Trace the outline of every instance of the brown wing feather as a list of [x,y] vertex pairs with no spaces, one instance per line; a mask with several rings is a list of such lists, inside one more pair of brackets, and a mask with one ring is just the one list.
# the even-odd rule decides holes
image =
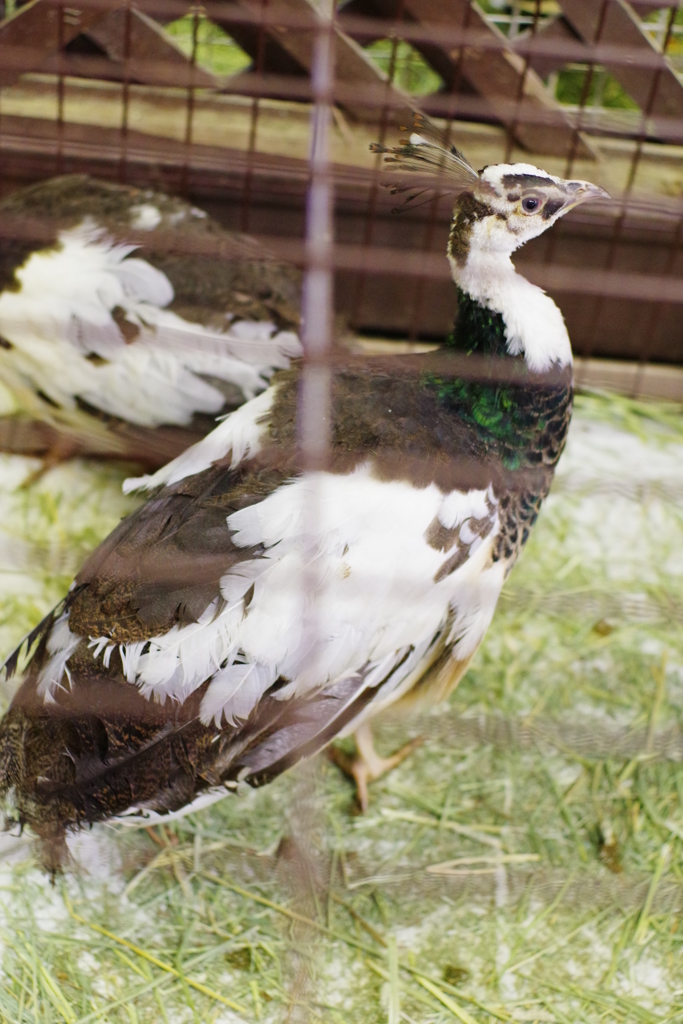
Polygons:
[[71,830],[130,812],[172,813],[188,805],[202,792],[243,779],[255,787],[268,782],[300,760],[321,750],[374,699],[383,682],[365,690],[363,672],[313,696],[282,701],[276,698],[277,682],[254,710],[247,722],[220,730],[200,723],[199,708],[206,684],[181,704],[169,702],[164,706],[145,700],[136,688],[125,682],[117,655],[105,670],[83,643],[71,660],[72,687],[59,695],[58,703],[46,705],[36,697],[34,673],[26,679],[0,726],[0,769],[3,792],[13,788],[14,818],[30,826],[42,841],[45,865],[55,871],[63,860],[65,835]]
[[[126,680],[118,648],[106,666],[88,645],[88,636],[110,636],[119,644],[143,641],[196,618],[220,592],[220,580],[231,566],[256,552],[235,546],[225,520],[231,512],[258,502],[295,473],[298,379],[294,370],[280,376],[270,424],[272,446],[236,470],[219,464],[160,491],[119,526],[85,564],[66,600],[36,631],[37,646],[23,683],[0,727],[0,793],[13,789],[17,816],[57,849],[67,828],[117,815],[135,805],[167,812],[182,807],[205,789],[245,775],[258,785],[325,745],[375,697],[386,681],[365,689],[362,666],[357,675],[311,697],[277,700],[277,692],[286,680],[276,680],[244,723],[219,729],[197,718],[207,682],[182,702],[152,703]],[[406,479],[419,486],[435,483],[443,490],[486,485],[499,480],[502,491],[529,486],[539,495],[552,472],[544,464],[513,472],[502,467],[500,453],[469,424],[444,410],[435,387],[415,388],[414,368],[391,374],[382,368],[338,369],[333,380],[333,463],[344,473],[371,456],[377,473],[387,479]],[[69,609],[71,630],[84,638],[69,660],[70,685],[65,678],[52,703],[45,703],[36,691],[37,676],[50,655],[46,641],[54,621],[65,607]],[[427,355],[418,366],[425,373],[432,364]]]
[[232,512],[257,502],[287,478],[287,472],[252,465],[234,471],[225,466],[212,468],[167,488],[123,521],[93,554],[75,580],[81,588],[69,604],[71,630],[83,636],[109,636],[116,642],[129,643],[164,634],[175,625],[196,621],[209,604],[220,595],[220,579],[235,563],[254,557],[254,549],[235,546],[225,520]]

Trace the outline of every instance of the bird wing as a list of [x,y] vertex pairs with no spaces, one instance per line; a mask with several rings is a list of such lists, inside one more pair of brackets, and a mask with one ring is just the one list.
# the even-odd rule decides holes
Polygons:
[[425,486],[377,472],[373,459],[362,452],[351,470],[293,473],[281,449],[269,451],[267,438],[277,417],[277,385],[236,412],[173,467],[157,492],[101,545],[78,576],[67,599],[32,640],[38,644],[23,685],[4,724],[0,750],[6,763],[11,716],[28,716],[22,736],[37,728],[31,791],[70,793],[87,819],[142,806],[167,809],[187,803],[197,791],[241,775],[258,782],[313,751],[375,709],[397,699],[446,645],[460,661],[471,655],[488,626],[504,576],[504,566],[490,557],[499,527],[498,501],[490,487],[444,490],[434,482]]
[[[39,392],[55,407],[74,410],[77,400],[138,426],[189,425],[196,414],[215,415],[226,407],[235,407],[263,390],[274,369],[285,367],[301,351],[295,327],[296,286],[288,270],[258,256],[250,239],[225,232],[198,210],[181,201],[72,176],[29,189],[2,205],[0,214],[28,217],[39,215],[50,197],[54,234],[48,245],[16,253],[16,265],[2,268],[9,284],[0,294],[0,333],[5,343],[0,355],[0,370],[17,396]],[[248,261],[239,269],[230,271],[229,256]]]

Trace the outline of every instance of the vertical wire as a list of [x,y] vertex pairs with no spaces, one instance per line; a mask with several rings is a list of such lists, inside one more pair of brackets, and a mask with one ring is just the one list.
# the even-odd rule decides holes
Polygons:
[[333,300],[333,184],[329,156],[329,140],[334,78],[334,38],[333,33],[334,11],[332,0],[320,0],[311,71],[311,83],[313,99],[311,127],[310,174],[306,212],[306,267],[303,284],[302,307],[302,335],[305,357],[302,379],[299,419],[299,438],[304,469],[318,469],[325,465],[330,440],[329,415],[330,370],[327,359],[332,340]]
[[[334,85],[334,0],[318,0],[315,33],[311,66],[311,139],[309,157],[310,172],[306,206],[305,265],[302,300],[302,336],[304,355],[298,399],[297,420],[300,466],[307,475],[307,487],[301,491],[304,540],[301,556],[300,592],[302,623],[301,649],[302,653],[297,679],[303,687],[319,685],[324,677],[322,624],[319,611],[324,582],[319,560],[322,519],[322,482],[316,472],[328,467],[330,446],[331,376],[329,357],[332,340],[333,302],[333,179],[329,153],[329,143]],[[303,766],[298,776],[290,825],[292,829],[297,857],[297,902],[312,898],[315,902],[319,838],[321,825],[314,780],[310,767]],[[302,958],[292,994],[302,1000],[304,987],[311,979]]]
[[[515,113],[512,120],[506,129],[506,149],[504,158],[504,162],[508,163],[512,154],[515,142],[515,134],[519,121],[519,117],[520,109],[524,99],[524,91],[530,66],[531,50],[527,49],[524,61],[524,66],[522,75],[520,76],[516,100]],[[536,35],[540,14],[541,0],[535,0],[534,15],[531,34],[533,39]]]
[[[584,113],[594,76],[595,64],[591,61],[585,76],[579,103],[579,109],[576,116],[576,123],[573,132],[564,173],[565,178],[571,177],[580,141],[580,134],[584,121]],[[547,264],[552,264],[561,233],[561,226],[559,223],[554,230],[549,234],[545,252],[545,260]],[[606,21],[608,7],[610,0],[602,0],[600,12],[592,42],[593,46],[597,46],[600,42]],[[591,329],[589,335],[588,349],[582,352],[582,357],[589,359],[593,348],[592,335],[599,313],[599,300],[594,303],[594,309],[598,309],[598,313],[594,313]],[[575,372],[576,384],[580,383],[581,372]]]
[[59,64],[57,82],[57,135],[56,174],[63,174],[63,147],[64,125],[64,85],[63,60],[64,36],[64,22],[66,14],[64,5],[60,4],[57,9],[57,53]]
[[[663,317],[664,311],[673,308],[670,302],[660,301],[653,304],[651,315],[647,320],[647,328],[641,334],[645,339],[639,358],[633,386],[631,392],[632,397],[638,397],[642,389],[645,367],[651,357],[652,350],[657,339],[658,331]],[[673,237],[669,247],[666,263],[660,276],[665,277],[673,276],[677,258],[683,247],[683,215],[679,215]],[[636,319],[642,324],[643,319],[642,315]],[[633,337],[632,331],[629,337]]]
[[[662,76],[662,68],[658,67],[655,71],[645,107],[640,120],[640,128],[636,145],[629,170],[627,182],[622,198],[622,209],[624,213],[634,184],[642,153],[643,146],[647,136],[647,119],[651,116]],[[674,24],[679,5],[678,2],[670,8],[668,21],[662,47],[662,57],[665,57],[670,42]]]
[[[644,344],[640,353],[632,391],[633,396],[637,397],[642,387],[645,367],[651,356],[665,309],[672,307],[670,303],[660,302],[655,303],[648,318]],[[662,276],[672,275],[683,239],[683,215],[679,214],[676,226],[670,246]],[[642,155],[642,148],[645,140],[646,114],[643,118],[641,135],[633,158],[624,200],[628,197],[635,181],[636,172]],[[664,58],[672,38],[676,17],[680,7],[680,0],[670,8],[663,39],[661,45]],[[657,69],[648,100],[648,115],[652,109],[661,77],[661,69]],[[642,323],[642,315],[635,319]],[[633,331],[631,331],[629,341],[633,336]]]
[[[622,195],[619,213],[613,228],[604,265],[605,270],[613,269],[616,258],[618,246],[621,240],[626,219],[629,201],[635,181],[644,143],[647,137],[647,121],[652,112],[661,80],[662,68],[657,68],[654,73],[646,104],[641,113],[640,127],[629,169],[626,185]],[[584,355],[586,359],[590,358],[594,349],[594,340],[605,302],[604,296],[599,296],[594,305],[589,334],[590,344]],[[664,56],[669,44],[678,7],[677,3],[671,10],[663,50]],[[639,386],[642,375],[641,371],[636,377],[635,386]]]
[[334,80],[334,0],[319,0],[311,69],[312,108],[311,116],[310,174],[306,210],[305,265],[302,298],[302,336],[304,355],[298,396],[297,427],[301,470],[309,475],[310,485],[303,493],[304,550],[301,581],[302,587],[304,665],[300,671],[314,683],[320,682],[321,638],[317,610],[323,581],[319,569],[318,556],[321,525],[320,479],[316,474],[328,466],[331,441],[331,370],[329,358],[332,341],[333,306],[333,186],[329,155],[329,140]]
[[[377,216],[377,207],[380,185],[380,174],[383,162],[383,157],[379,153],[374,160],[373,174],[368,205],[365,217],[364,230],[361,244],[365,249],[371,245]],[[396,59],[400,38],[396,33],[391,39],[392,44],[386,85],[387,101],[381,106],[377,141],[382,146],[385,142],[390,110],[389,93],[394,83],[396,72]],[[350,326],[357,330],[367,281],[367,270],[360,270],[356,276],[351,307]],[[403,19],[404,0],[399,0],[394,22],[400,24]]]
[[[573,172],[573,167],[577,154],[580,141],[580,134],[584,121],[583,116],[594,77],[595,67],[595,62],[591,61],[584,79],[575,126],[565,169],[564,178],[570,178]],[[592,42],[594,47],[600,43],[606,20],[607,12],[610,0],[603,0],[598,21]]]
[[186,101],[186,121],[184,143],[185,156],[181,174],[181,181],[180,186],[182,194],[186,194],[188,189],[189,172],[191,159],[195,97],[194,72],[196,65],[198,42],[199,21],[201,10],[201,5],[195,3],[192,7],[193,25],[192,46],[190,66],[191,81],[188,87]]
[[[424,307],[426,278],[419,277],[415,284],[413,306],[413,312],[409,332],[409,341],[415,341],[418,335]],[[431,251],[435,234],[440,198],[438,192],[429,203],[429,213],[426,223],[423,245],[424,251]],[[458,47],[458,56],[451,80],[451,94],[458,96],[462,87],[465,50],[464,43]],[[452,131],[456,107],[453,112],[448,116],[444,141],[444,145],[448,146]],[[462,27],[465,32],[469,29],[472,0],[468,0],[464,13]]]
[[[419,277],[415,286],[413,312],[408,339],[412,342],[416,341],[419,334],[424,308],[426,284],[428,279],[424,277]],[[425,252],[431,252],[433,248],[434,238],[436,232],[438,211],[440,206],[441,198],[438,192],[429,202],[429,213],[426,224],[422,247]],[[445,147],[449,145],[453,119],[449,118],[446,129],[444,142]],[[436,183],[439,180],[437,175]]]
[[124,28],[123,62],[122,101],[121,136],[121,147],[119,167],[119,180],[125,183],[127,175],[128,140],[129,104],[132,16],[131,0],[126,0]]
[[[260,101],[258,96],[253,96],[251,106],[249,136],[240,217],[240,229],[246,232],[249,228],[253,183],[253,172],[258,122],[260,111]],[[256,58],[256,75],[263,75],[265,63],[265,48],[266,40],[265,23],[262,17],[259,23]],[[261,0],[261,13],[263,16],[270,0]]]

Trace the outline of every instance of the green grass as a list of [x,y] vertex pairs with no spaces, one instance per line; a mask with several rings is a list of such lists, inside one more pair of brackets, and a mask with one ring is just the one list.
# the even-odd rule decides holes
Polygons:
[[623,109],[638,110],[638,104],[632,99],[615,78],[603,69],[599,68],[591,72],[588,66],[572,65],[560,71],[554,96],[560,103],[577,106],[583,104],[588,107],[593,106],[597,100],[597,105],[609,109]]
[[[196,45],[195,58],[198,65],[215,75],[234,75],[246,70],[252,64],[251,59],[223,29],[209,20],[204,14],[198,14],[196,22]],[[165,26],[165,30],[174,42],[187,56],[191,56],[195,47],[195,16],[188,15]]]
[[[425,742],[390,776],[373,786],[369,814],[356,815],[351,787],[325,757],[299,768],[260,792],[247,791],[163,828],[96,832],[75,853],[87,867],[50,883],[30,858],[0,861],[1,926],[0,1020],[28,1022],[324,1022],[328,1024],[374,1024],[517,1021],[663,1024],[683,1020],[683,647],[680,624],[683,613],[683,433],[679,409],[597,396],[581,397],[561,472],[522,560],[510,577],[491,631],[470,672],[447,706],[381,725],[377,745],[388,752],[418,734]],[[50,558],[14,574],[32,586],[36,618],[54,598],[71,567],[124,510],[117,488],[124,471],[79,466],[49,475],[14,501],[26,504],[25,520],[5,518]],[[8,650],[14,597],[2,602]]]
[[437,92],[444,84],[441,78],[411,45],[403,41],[395,41],[387,38],[374,41],[365,47],[366,51],[384,72],[389,75],[393,83],[412,95],[427,95]]

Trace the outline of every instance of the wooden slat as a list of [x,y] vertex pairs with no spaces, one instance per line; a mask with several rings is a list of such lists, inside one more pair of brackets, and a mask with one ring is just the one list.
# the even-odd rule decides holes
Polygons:
[[[189,58],[173,43],[160,26],[145,14],[132,8],[131,12],[127,72],[131,79],[143,84],[208,87],[216,87],[216,81],[212,75],[197,66],[193,67]],[[107,13],[102,19],[88,29],[86,35],[95,41],[107,54],[111,60],[123,64],[125,59],[126,19],[125,7]]]
[[[522,46],[529,55],[529,64],[540,77],[544,78],[549,74],[559,70],[567,63],[567,59],[562,54],[562,44],[576,43],[580,38],[565,18],[560,15],[546,20],[539,25],[534,33],[527,31],[517,37],[514,44],[516,48]],[[554,43],[558,43],[558,55],[548,51]],[[543,52],[534,52],[534,43],[541,45],[537,48]]]
[[[268,6],[268,18],[274,21],[281,17],[284,25],[270,24],[263,29],[271,49],[264,55],[262,70],[283,73],[298,69],[301,73],[310,74],[317,20],[315,10],[310,0],[271,0]],[[341,30],[335,29],[335,77],[337,81],[351,83],[360,90],[365,84],[375,89],[379,83],[386,88],[389,106],[396,111],[397,120],[405,119],[406,110],[416,107],[414,100],[400,89],[389,84],[387,77],[358,44]],[[230,20],[214,18],[256,62],[258,58],[260,29],[241,25]],[[365,107],[360,100],[344,106],[348,112],[363,120],[378,120],[377,106]],[[241,0],[240,6],[254,15],[261,9],[260,0]],[[303,27],[287,27],[287,22],[294,18]]]
[[[602,5],[594,0],[560,0],[563,13],[576,32],[588,43],[597,42],[622,47],[635,53],[642,52],[657,54],[657,50],[641,28],[636,14],[625,0],[609,0],[601,26],[600,21]],[[655,67],[637,67],[622,63],[607,64],[608,69],[643,110],[655,116],[679,118],[683,117],[683,86],[675,74],[666,58],[660,54]]]
[[[106,66],[105,58],[98,59],[88,55],[59,52],[57,7],[46,5],[43,0],[36,0],[19,10],[15,16],[0,26],[0,85],[8,85],[17,79],[22,70],[39,70],[43,72],[120,80],[125,76],[131,81],[153,85],[215,88],[217,83],[213,76],[199,67],[192,67],[191,61],[166,35],[161,27],[145,14],[131,7],[127,62],[126,57],[127,14],[124,6],[108,11],[79,12],[65,7],[65,19],[62,37],[64,46],[83,36],[95,42],[113,64],[111,68]],[[3,45],[5,57],[12,66],[24,54],[24,68],[6,67],[2,51]],[[36,32],[36,20],[39,13],[42,33]]]
[[[59,50],[60,46],[68,43],[103,17],[103,12],[97,9],[85,10],[67,6],[60,8],[43,0],[33,0],[0,23],[0,87],[9,85],[16,81],[24,71],[37,70],[45,59]],[[62,20],[60,31],[60,16]]]
[[[339,10],[345,15],[357,15],[379,19],[396,19],[399,23],[407,19],[397,17],[400,10],[399,0],[348,0]],[[447,49],[433,43],[421,42],[414,45],[430,67],[439,75],[445,84],[445,89],[449,91],[454,75],[454,63]],[[458,84],[458,93],[462,95],[474,95],[476,92],[465,76],[461,75]],[[391,28],[387,25],[384,33],[376,29],[374,38],[364,35],[363,40],[364,45],[386,36]],[[481,118],[495,120],[493,111],[484,107]]]
[[[305,68],[281,46],[274,33],[263,32],[263,39],[259,27],[246,22],[235,22],[215,16],[212,20],[229,34],[243,51],[252,59],[254,67],[259,66],[263,72],[279,75],[306,77]],[[272,98],[277,98],[274,94]]]
[[578,358],[575,363],[575,381],[579,387],[610,391],[636,398],[683,403],[683,368],[668,364],[662,365],[616,359],[594,359]]
[[[516,141],[531,152],[567,156],[573,151],[584,157],[591,157],[592,151],[585,139],[576,137],[569,120],[559,104],[549,94],[540,78],[512,48],[503,34],[489,22],[475,0],[404,0],[401,5],[398,0],[353,0],[352,4],[346,5],[341,10],[395,20],[400,10],[408,20],[451,29],[460,28],[487,36],[494,35],[498,47],[479,48],[475,45],[453,50],[415,41],[414,45],[445,81],[447,91],[458,93],[464,78],[485,101],[496,118],[510,129]],[[509,103],[519,100],[512,121],[509,112]],[[441,55],[435,59],[435,51]]]
[[109,13],[77,38],[76,42],[88,40],[96,44],[100,54],[73,52],[52,53],[40,65],[40,73],[61,74],[75,77],[134,82],[139,84],[172,87],[191,87],[218,88],[218,83],[213,76],[200,67],[192,65],[191,61],[165,34],[152,20],[134,9],[130,11],[129,57],[125,60],[126,9],[119,9]]

